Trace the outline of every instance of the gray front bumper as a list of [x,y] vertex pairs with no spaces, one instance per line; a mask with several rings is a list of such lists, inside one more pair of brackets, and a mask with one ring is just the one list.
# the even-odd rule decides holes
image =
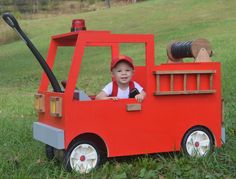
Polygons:
[[64,130],[53,127],[39,122],[34,122],[33,125],[33,135],[34,139],[38,140],[53,147],[57,149],[63,149],[65,148],[64,143]]

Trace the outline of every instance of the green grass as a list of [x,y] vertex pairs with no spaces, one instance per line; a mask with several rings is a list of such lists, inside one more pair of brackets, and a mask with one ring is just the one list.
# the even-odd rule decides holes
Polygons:
[[[109,160],[106,164],[89,174],[83,175],[66,172],[59,163],[47,161],[44,152],[44,145],[32,139],[32,123],[38,119],[33,108],[33,95],[37,90],[42,71],[37,62],[21,40],[0,46],[0,145],[0,178],[126,178],[156,178],[160,177],[171,178],[236,178],[236,83],[235,76],[236,57],[235,42],[236,36],[235,32],[236,26],[236,1],[232,0],[225,1],[221,0],[180,0],[176,1],[164,0],[154,0],[123,7],[119,7],[87,13],[31,20],[20,20],[21,26],[45,58],[51,35],[69,32],[72,18],[84,18],[88,29],[105,30],[110,30],[114,33],[149,33],[155,35],[155,49],[156,65],[165,62],[167,58],[165,49],[168,43],[173,40],[191,40],[200,37],[206,38],[211,42],[214,52],[213,60],[222,62],[222,89],[225,102],[225,123],[227,138],[226,144],[211,155],[203,159],[190,159],[181,154],[162,154],[154,156],[141,156],[119,161]],[[109,79],[109,67],[107,49],[88,49],[85,56],[88,60],[84,62],[81,72],[83,75],[79,83],[89,93],[96,93]],[[56,73],[60,80],[66,77],[71,57],[72,49],[66,49],[57,56]],[[123,46],[122,53],[134,53],[140,60],[142,56],[142,47],[128,49]],[[90,81],[90,75],[95,77]]]

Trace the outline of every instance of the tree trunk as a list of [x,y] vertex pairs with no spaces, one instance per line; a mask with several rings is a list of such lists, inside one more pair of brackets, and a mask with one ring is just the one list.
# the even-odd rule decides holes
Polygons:
[[38,0],[34,0],[33,3],[33,13],[37,13],[38,11],[38,4],[39,4]]
[[105,0],[106,2],[107,7],[110,8],[110,0]]

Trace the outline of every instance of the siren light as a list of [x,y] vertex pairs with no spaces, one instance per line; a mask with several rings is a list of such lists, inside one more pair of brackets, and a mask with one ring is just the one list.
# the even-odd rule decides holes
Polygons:
[[73,32],[82,30],[86,30],[85,21],[84,19],[74,19],[73,21],[72,19],[72,23],[71,32]]

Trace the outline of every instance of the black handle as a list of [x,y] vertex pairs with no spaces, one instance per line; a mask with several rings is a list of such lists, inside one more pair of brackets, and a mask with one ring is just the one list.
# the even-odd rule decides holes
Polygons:
[[2,16],[2,17],[4,20],[10,27],[15,28],[19,28],[19,25],[17,21],[13,15],[9,13],[4,13]]
[[24,41],[33,54],[40,64],[47,76],[52,86],[54,91],[57,92],[62,92],[62,91],[58,82],[55,76],[50,68],[42,56],[39,52],[35,47],[33,44],[22,30],[19,25],[17,21],[13,15],[9,13],[4,13],[2,16],[2,17],[7,24],[15,30],[17,31],[20,36]]

